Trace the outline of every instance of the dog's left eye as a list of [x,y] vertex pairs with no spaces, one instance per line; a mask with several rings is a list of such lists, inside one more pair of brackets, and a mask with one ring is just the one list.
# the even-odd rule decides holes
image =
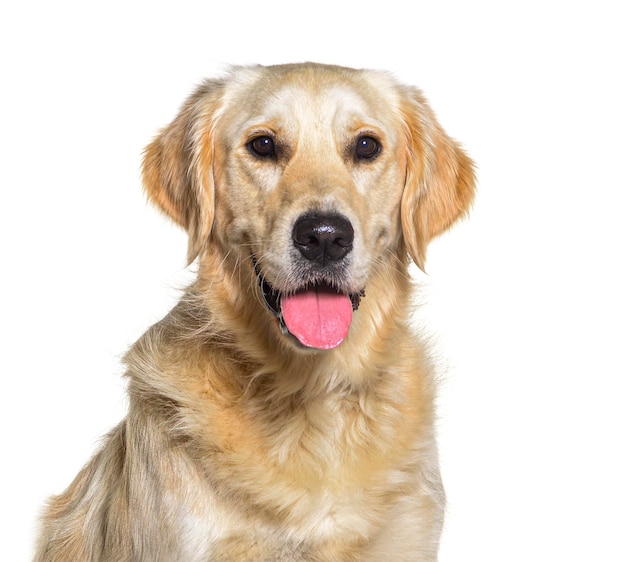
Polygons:
[[248,147],[251,152],[256,156],[263,158],[267,158],[275,156],[275,145],[273,140],[270,136],[264,135],[253,139],[248,143]]
[[374,159],[381,152],[381,146],[378,140],[370,136],[365,135],[358,138],[355,147],[355,152],[358,159],[367,160]]

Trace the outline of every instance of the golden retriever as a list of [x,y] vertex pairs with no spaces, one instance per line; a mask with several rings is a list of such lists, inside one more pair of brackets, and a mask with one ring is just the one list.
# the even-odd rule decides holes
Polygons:
[[309,64],[233,68],[225,78],[205,81],[145,151],[143,177],[149,199],[189,233],[188,260],[197,260],[198,277],[169,315],[148,330],[126,355],[129,405],[128,417],[107,436],[101,448],[64,493],[50,500],[43,518],[35,560],[52,562],[297,561],[436,561],[444,507],[434,431],[434,377],[423,345],[409,328],[412,284],[408,269],[410,259],[423,268],[428,243],[468,210],[474,194],[473,163],[457,144],[445,134],[421,93],[382,72]]

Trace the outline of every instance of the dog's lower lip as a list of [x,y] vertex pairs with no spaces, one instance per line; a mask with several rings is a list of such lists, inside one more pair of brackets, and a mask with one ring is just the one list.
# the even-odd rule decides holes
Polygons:
[[259,276],[259,282],[263,299],[266,306],[273,315],[280,318],[281,315],[280,308],[281,293],[273,288],[262,276]]

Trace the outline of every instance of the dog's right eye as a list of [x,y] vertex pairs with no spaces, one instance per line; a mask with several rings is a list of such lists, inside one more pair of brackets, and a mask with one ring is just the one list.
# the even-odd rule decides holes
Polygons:
[[269,158],[275,156],[275,146],[274,141],[271,136],[264,135],[255,138],[251,140],[248,144],[248,149],[256,156],[262,158]]
[[355,148],[355,152],[358,159],[363,160],[373,160],[377,157],[381,150],[381,146],[378,140],[377,140],[371,136],[363,135],[357,139],[357,142]]

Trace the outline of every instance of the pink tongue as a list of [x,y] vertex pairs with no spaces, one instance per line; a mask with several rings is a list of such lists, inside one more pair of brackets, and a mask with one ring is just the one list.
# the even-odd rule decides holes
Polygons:
[[349,297],[328,288],[316,287],[318,288],[300,292],[288,297],[284,296],[281,301],[283,319],[290,333],[298,339],[301,344],[307,347],[322,349],[331,349],[336,347],[346,338],[352,319],[352,304]]

